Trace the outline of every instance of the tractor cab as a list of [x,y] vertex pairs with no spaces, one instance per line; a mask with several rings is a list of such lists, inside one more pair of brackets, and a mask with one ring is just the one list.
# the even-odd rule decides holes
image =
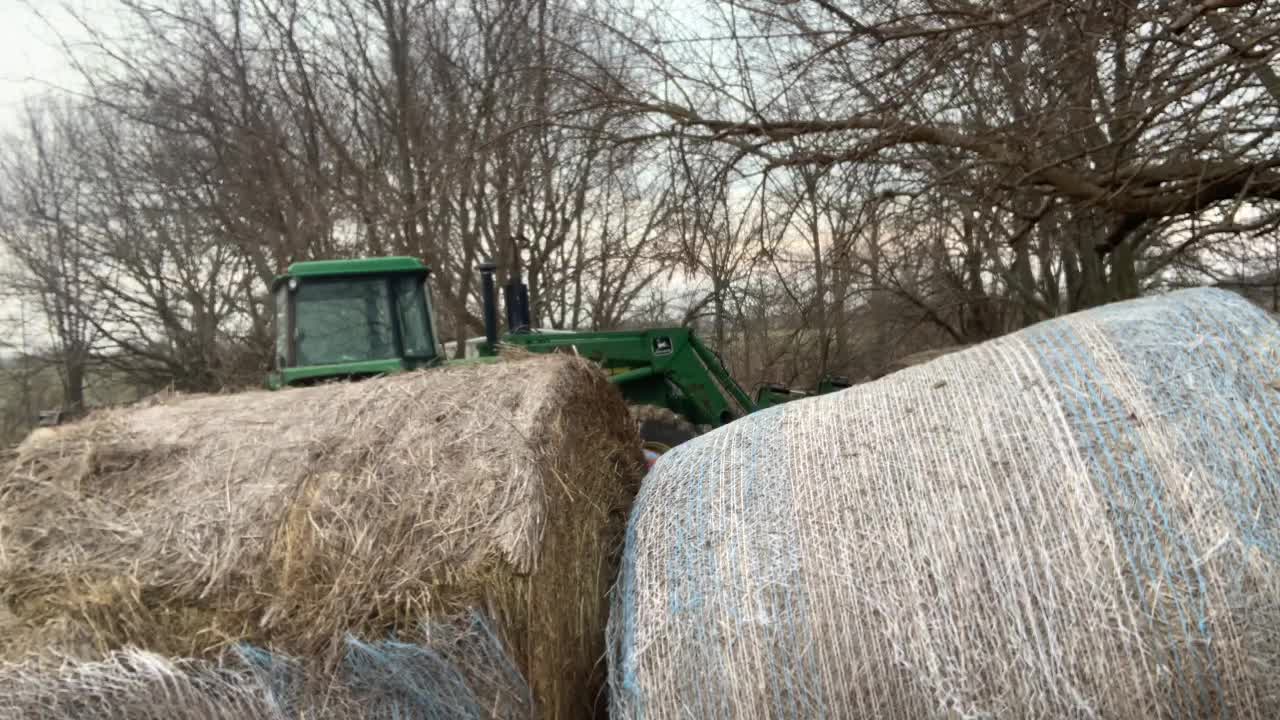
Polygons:
[[271,388],[336,379],[349,379],[392,373],[440,364],[444,358],[430,292],[430,269],[418,259],[406,257],[388,257],[369,259],[296,262],[274,281],[272,288],[275,301],[276,338],[273,366],[267,382]]

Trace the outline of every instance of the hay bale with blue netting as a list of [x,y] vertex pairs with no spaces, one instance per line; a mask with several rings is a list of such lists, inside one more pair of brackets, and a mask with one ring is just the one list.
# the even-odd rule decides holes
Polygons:
[[166,657],[220,662],[231,649],[247,644],[337,669],[351,657],[348,635],[378,642],[474,608],[484,613],[532,690],[542,718],[590,717],[600,691],[607,602],[627,509],[644,468],[638,434],[621,396],[595,364],[576,357],[541,355],[336,384],[222,395],[169,397],[143,407],[111,409],[28,440],[0,476],[0,602],[17,628],[0,643],[0,660],[57,655],[90,662],[132,648]]
[[1045,718],[1280,717],[1280,326],[1232,293],[1199,289],[1121,303],[1055,319],[843,392],[786,404],[707,434],[662,458],[647,479],[632,513],[610,625],[610,679],[614,718]]

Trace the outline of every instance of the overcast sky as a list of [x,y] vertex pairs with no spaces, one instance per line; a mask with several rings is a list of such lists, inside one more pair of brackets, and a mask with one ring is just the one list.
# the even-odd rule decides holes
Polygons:
[[[77,28],[59,12],[50,18],[56,26],[56,30],[41,20],[31,8],[48,6],[45,11],[56,10],[59,3],[55,0],[0,0],[0,121],[6,129],[12,128],[21,109],[24,97],[60,87],[75,87],[75,76],[65,59],[57,37],[59,32],[75,38]],[[89,6],[84,0],[80,0],[75,4]]]

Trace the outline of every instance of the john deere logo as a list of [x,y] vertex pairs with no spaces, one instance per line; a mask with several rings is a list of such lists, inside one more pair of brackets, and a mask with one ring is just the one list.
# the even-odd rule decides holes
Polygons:
[[668,336],[658,336],[653,339],[653,354],[657,356],[672,354],[673,344],[671,338]]

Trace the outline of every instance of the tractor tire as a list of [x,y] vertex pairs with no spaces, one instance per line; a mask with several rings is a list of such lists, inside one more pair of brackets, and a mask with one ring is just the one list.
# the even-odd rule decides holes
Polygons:
[[696,437],[700,434],[699,428],[685,418],[667,408],[645,405],[631,405],[630,409],[639,429],[644,449],[657,455],[661,455],[673,448]]

